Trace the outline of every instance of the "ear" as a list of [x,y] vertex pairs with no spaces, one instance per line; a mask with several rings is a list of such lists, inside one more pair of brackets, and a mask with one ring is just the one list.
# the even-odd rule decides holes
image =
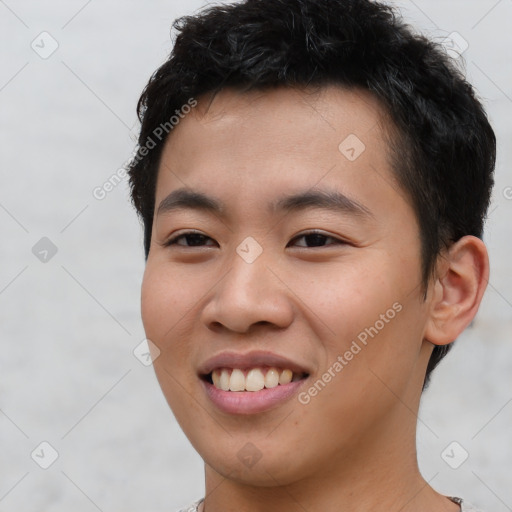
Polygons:
[[429,317],[426,324],[424,338],[435,345],[445,345],[454,341],[472,321],[477,312],[489,279],[489,260],[485,245],[479,238],[472,236],[464,236],[456,242],[443,254],[438,259],[432,293],[430,299]]

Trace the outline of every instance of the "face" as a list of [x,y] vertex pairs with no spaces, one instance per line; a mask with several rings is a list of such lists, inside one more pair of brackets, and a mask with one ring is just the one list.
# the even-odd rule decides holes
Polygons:
[[385,135],[386,121],[378,101],[365,92],[329,87],[312,93],[284,88],[268,92],[240,93],[226,88],[211,103],[205,98],[180,122],[166,142],[158,175],[152,240],[142,287],[142,316],[147,337],[155,346],[154,368],[164,394],[183,430],[210,470],[240,482],[263,485],[298,481],[309,476],[339,471],[370,453],[374,457],[415,430],[416,418],[410,410],[416,410],[430,350],[423,339],[429,301],[422,301],[419,229],[410,202],[393,177]]

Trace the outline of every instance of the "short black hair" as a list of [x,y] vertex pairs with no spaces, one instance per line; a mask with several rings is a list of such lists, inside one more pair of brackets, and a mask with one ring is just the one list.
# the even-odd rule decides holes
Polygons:
[[[139,100],[137,107],[141,128],[137,151],[128,168],[133,203],[143,223],[146,260],[149,252],[155,203],[156,180],[163,146],[174,125],[168,120],[192,99],[230,87],[245,91],[287,86],[303,88],[332,85],[369,91],[377,97],[389,116],[394,136],[390,142],[390,153],[396,178],[413,205],[420,228],[422,257],[422,287],[425,295],[438,256],[444,248],[467,234],[482,238],[484,222],[490,199],[496,155],[496,139],[485,112],[473,89],[440,44],[412,31],[392,8],[382,3],[368,0],[246,0],[241,2],[208,7],[196,15],[179,18],[173,25],[177,32],[174,47],[167,61],[152,75]],[[451,344],[434,347],[426,372],[424,387],[428,384],[431,372],[451,348]]]

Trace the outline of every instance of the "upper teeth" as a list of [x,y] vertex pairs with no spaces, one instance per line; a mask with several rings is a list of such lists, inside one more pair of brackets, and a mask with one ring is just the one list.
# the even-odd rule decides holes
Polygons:
[[212,372],[212,380],[215,387],[224,391],[258,391],[264,388],[271,388],[291,382],[293,377],[293,372],[288,369],[280,370],[276,368],[270,368],[266,371],[262,368],[254,368],[249,370],[246,374],[240,369],[217,369]]

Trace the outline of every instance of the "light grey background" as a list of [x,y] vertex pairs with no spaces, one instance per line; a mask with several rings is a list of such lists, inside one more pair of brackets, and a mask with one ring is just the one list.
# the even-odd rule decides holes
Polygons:
[[[172,45],[169,35],[171,21],[206,4],[200,1],[85,0],[0,0],[0,233],[0,512],[65,511],[173,511],[204,495],[202,462],[179,429],[161,393],[151,366],[145,367],[132,353],[144,338],[139,309],[139,291],[144,265],[141,229],[129,202],[126,178],[101,201],[92,196],[130,157],[137,132],[135,104],[149,76],[165,59]],[[512,511],[512,385],[512,280],[510,268],[512,196],[511,150],[512,86],[511,49],[512,0],[402,0],[404,17],[424,32],[440,40],[457,31],[470,45],[464,53],[468,77],[482,97],[498,136],[498,161],[495,190],[485,237],[491,257],[491,281],[475,323],[461,338],[438,370],[423,400],[418,431],[419,461],[426,479],[442,493],[462,496],[490,512]],[[60,46],[45,60],[30,45],[42,53],[51,49],[52,39],[39,35],[46,30]],[[51,450],[42,443],[48,441],[60,457],[46,470],[36,463],[50,462]],[[457,469],[452,469],[440,454],[455,440],[444,456],[453,465],[469,453],[469,458]],[[53,258],[46,245],[34,246],[45,236],[58,248]]]

